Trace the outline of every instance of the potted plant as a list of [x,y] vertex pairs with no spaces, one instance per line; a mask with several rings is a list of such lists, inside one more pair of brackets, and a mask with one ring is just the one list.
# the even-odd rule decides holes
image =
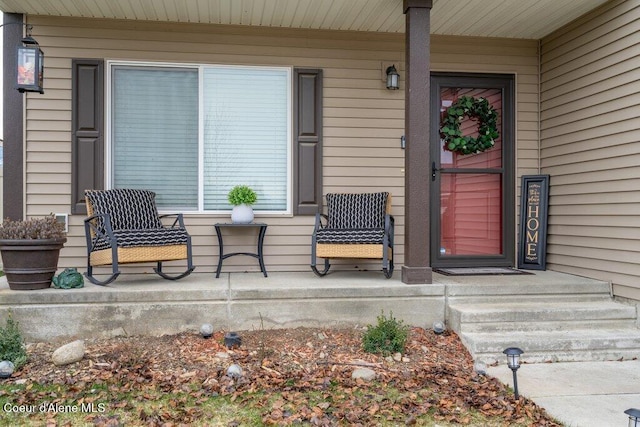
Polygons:
[[255,217],[251,206],[257,201],[257,196],[254,190],[245,185],[237,185],[230,190],[228,194],[228,200],[230,204],[234,206],[232,210],[231,218],[233,223],[251,223]]
[[0,253],[3,263],[3,267],[10,289],[17,290],[29,290],[49,288],[57,268],[60,251],[67,239],[63,224],[56,221],[54,215],[50,215],[43,218],[33,218],[25,220],[14,221],[7,218],[3,222],[0,228]]

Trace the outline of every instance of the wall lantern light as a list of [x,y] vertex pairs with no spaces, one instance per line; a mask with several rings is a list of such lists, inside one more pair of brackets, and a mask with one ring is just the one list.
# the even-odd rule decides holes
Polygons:
[[516,372],[520,366],[520,355],[524,353],[520,348],[515,347],[511,347],[504,350],[503,353],[507,355],[508,367],[512,370],[513,374],[514,391],[515,399],[519,399],[518,387],[517,382],[517,376]]
[[16,89],[20,92],[35,92],[44,93],[43,85],[44,73],[44,54],[36,40],[31,35],[32,25],[19,22],[9,22],[0,25],[1,28],[7,25],[18,25],[26,27],[27,36],[21,39],[22,46],[17,46],[17,52]]
[[17,47],[17,82],[16,89],[20,92],[35,92],[44,93],[43,85],[44,63],[44,54],[36,40],[30,36],[31,28],[30,24],[27,28],[27,36],[21,39],[23,45]]
[[640,409],[632,408],[631,408],[623,412],[629,416],[629,420],[628,425],[630,427],[640,427]]
[[390,90],[395,90],[399,89],[399,75],[395,67],[395,65],[390,65],[392,66],[387,67],[386,72],[387,77],[386,82],[386,88]]

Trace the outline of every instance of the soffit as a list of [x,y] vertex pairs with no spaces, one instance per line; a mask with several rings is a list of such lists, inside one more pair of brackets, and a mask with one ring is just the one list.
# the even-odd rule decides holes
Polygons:
[[[175,22],[261,26],[281,28],[291,28],[402,33],[405,27],[403,0],[107,0],[0,0],[0,11],[35,15]],[[434,0],[431,15],[431,34],[470,36],[539,39],[604,3],[609,0]]]

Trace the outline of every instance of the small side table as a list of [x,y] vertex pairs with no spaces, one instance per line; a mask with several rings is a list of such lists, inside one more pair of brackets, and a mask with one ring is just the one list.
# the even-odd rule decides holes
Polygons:
[[[265,277],[267,277],[267,273],[264,262],[263,255],[263,247],[264,237],[266,233],[267,224],[263,223],[250,223],[246,224],[234,223],[216,223],[214,226],[217,234],[219,246],[219,259],[216,272],[216,278],[219,278],[221,271],[223,260],[236,255],[245,255],[254,257],[258,259],[261,270]],[[224,254],[223,238],[222,229],[227,228],[231,229],[236,228],[246,228],[249,227],[258,227],[259,229],[257,247],[257,253],[239,252]]]

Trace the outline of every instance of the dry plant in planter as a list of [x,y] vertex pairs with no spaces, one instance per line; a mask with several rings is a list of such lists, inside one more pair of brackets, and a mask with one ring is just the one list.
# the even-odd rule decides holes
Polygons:
[[45,289],[50,287],[52,279],[57,269],[60,250],[66,241],[66,234],[64,230],[64,225],[56,221],[54,215],[49,215],[43,218],[32,218],[25,220],[16,220],[5,219],[0,228],[0,253],[2,257],[3,267],[10,289],[17,290],[26,290]]

